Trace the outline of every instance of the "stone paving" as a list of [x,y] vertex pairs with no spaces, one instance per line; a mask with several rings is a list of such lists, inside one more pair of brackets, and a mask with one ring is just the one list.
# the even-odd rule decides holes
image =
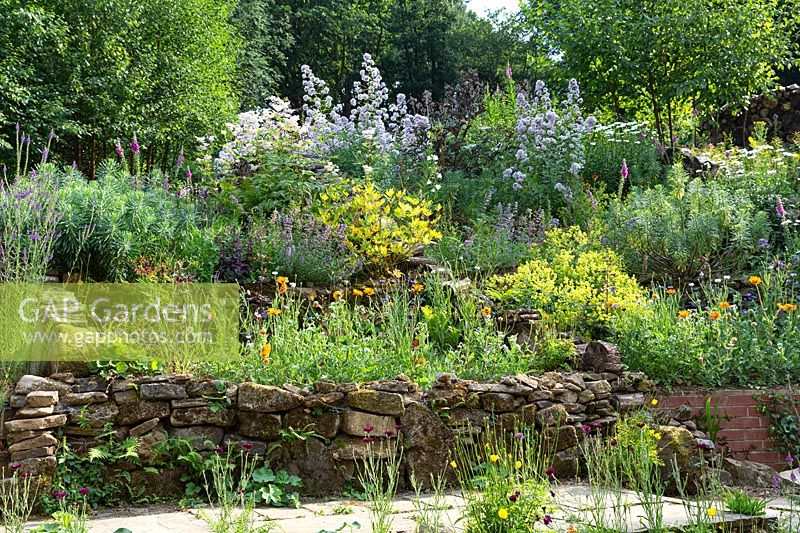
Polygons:
[[[358,500],[308,501],[300,509],[277,508],[260,508],[256,510],[256,525],[272,525],[274,530],[289,533],[318,533],[339,531],[345,533],[356,531],[367,533],[371,532],[367,503]],[[590,511],[596,501],[601,501],[609,523],[613,523],[613,506],[623,504],[626,510],[624,523],[619,529],[629,533],[645,531],[643,509],[633,493],[623,492],[618,499],[609,493],[594,497],[589,487],[580,485],[568,485],[556,488],[556,499],[560,509],[554,513],[551,528],[557,531],[567,531],[570,524],[590,521]],[[126,528],[133,533],[155,533],[163,531],[176,533],[209,532],[209,527],[201,517],[202,513],[214,513],[211,509],[194,509],[186,511],[176,511],[166,507],[152,508],[135,508],[115,512],[111,515],[93,517],[90,524],[90,533],[113,533],[120,528]],[[780,519],[787,531],[800,531],[800,506],[785,499],[775,499],[770,502],[766,518],[773,521]],[[394,504],[395,515],[394,526],[396,533],[416,533],[414,494],[399,495]],[[463,532],[462,523],[458,521],[465,501],[456,493],[446,495],[442,509],[443,525],[453,532]],[[665,523],[678,527],[689,524],[682,500],[665,497],[662,510]],[[724,506],[720,505],[716,520],[734,524],[749,525],[752,518],[722,512]],[[422,501],[431,502],[431,496],[422,496]]]

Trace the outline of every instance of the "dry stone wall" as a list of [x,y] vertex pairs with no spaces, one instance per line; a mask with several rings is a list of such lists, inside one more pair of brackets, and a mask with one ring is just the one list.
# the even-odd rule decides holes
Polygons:
[[[337,494],[354,475],[355,462],[366,454],[365,427],[375,436],[400,435],[405,451],[405,473],[414,472],[419,480],[446,468],[457,435],[478,436],[489,423],[512,430],[517,424],[536,425],[558,440],[554,468],[560,477],[574,476],[578,468],[578,446],[585,433],[614,426],[620,411],[641,407],[652,384],[641,374],[623,372],[612,363],[613,372],[548,373],[540,376],[518,375],[489,384],[463,380],[452,374],[440,374],[431,388],[424,391],[406,377],[360,384],[315,383],[307,388],[291,386],[276,387],[249,383],[234,384],[210,378],[195,378],[184,375],[166,375],[128,379],[79,378],[65,373],[42,377],[26,375],[18,383],[5,414],[2,439],[8,444],[0,463],[7,476],[11,466],[35,473],[46,473],[54,468],[57,439],[63,434],[74,450],[95,446],[95,438],[113,426],[118,438],[133,437],[139,438],[139,454],[143,459],[155,453],[158,443],[172,437],[187,439],[202,453],[250,442],[253,453],[267,454],[270,465],[301,477],[307,494]],[[307,438],[291,437],[292,431]]]

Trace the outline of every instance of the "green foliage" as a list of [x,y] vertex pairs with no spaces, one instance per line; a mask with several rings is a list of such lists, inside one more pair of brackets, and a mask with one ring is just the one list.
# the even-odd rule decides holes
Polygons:
[[319,197],[315,210],[319,220],[332,227],[344,226],[350,246],[365,260],[365,267],[374,272],[380,273],[393,268],[401,261],[411,256],[416,246],[429,244],[442,235],[435,228],[440,208],[400,190],[389,189],[384,192],[369,181],[363,184],[345,182],[328,188]]
[[779,451],[787,455],[787,468],[795,468],[795,458],[800,456],[800,402],[794,389],[790,387],[787,391],[778,391],[765,394],[759,398],[759,412],[770,419],[770,427],[771,437]]
[[794,60],[797,47],[792,37],[798,21],[796,1],[780,2],[776,0],[726,0],[715,2],[700,0],[648,0],[642,3],[623,0],[582,0],[566,3],[555,0],[527,0],[521,6],[531,30],[539,34],[553,51],[563,55],[562,65],[570,75],[580,80],[592,82],[585,94],[594,105],[607,108],[620,119],[631,110],[648,109],[662,144],[666,144],[674,133],[674,115],[682,102],[691,102],[696,108],[712,110],[725,103],[739,105],[743,95],[756,92],[775,80],[777,68]]
[[709,276],[740,271],[747,266],[752,256],[758,252],[759,239],[766,239],[771,234],[767,214],[758,210],[741,190],[713,181],[689,178],[682,168],[676,166],[670,171],[667,185],[658,185],[651,189],[634,189],[626,200],[613,202],[606,216],[608,241],[624,258],[629,269],[643,277],[672,280],[693,279],[700,271]]
[[725,497],[725,505],[730,512],[749,516],[762,516],[766,514],[767,499],[751,497],[744,491],[740,489],[727,490]]
[[605,326],[611,317],[625,310],[633,312],[642,298],[642,291],[636,281],[623,270],[620,257],[613,251],[603,247],[593,235],[587,234],[575,227],[566,230],[554,229],[548,231],[543,244],[532,250],[533,259],[521,265],[516,272],[505,275],[495,276],[487,280],[485,291],[488,296],[508,308],[526,308],[535,309],[562,331],[579,331],[596,329]]
[[795,299],[791,284],[786,284],[787,272],[775,271],[756,278],[759,283],[742,293],[735,292],[725,283],[710,282],[698,288],[693,286],[685,295],[673,289],[653,292],[654,296],[636,313],[619,313],[609,324],[623,357],[623,362],[632,370],[642,371],[661,384],[692,384],[707,387],[767,387],[796,382],[800,376],[800,364],[794,355],[800,348],[798,344],[798,313],[793,308]]
[[148,167],[165,167],[169,156],[174,157],[183,146],[191,147],[198,132],[208,131],[236,109],[236,100],[233,93],[236,47],[229,19],[234,4],[225,0],[190,0],[174,4],[153,0],[91,0],[78,4],[65,0],[58,0],[32,5],[16,0],[4,0],[0,7],[3,18],[0,45],[3,75],[0,82],[0,106],[5,124],[22,123],[40,138],[53,128],[63,139],[53,149],[68,162],[74,160],[92,176],[96,165],[112,154],[114,137],[129,139],[135,132],[144,148],[142,156]]
[[179,281],[189,279],[210,280],[216,269],[218,253],[214,243],[214,229],[205,226],[204,221],[193,201],[188,198],[178,198],[175,193],[166,190],[155,175],[148,182],[133,186],[131,176],[114,162],[106,162],[100,167],[97,181],[87,181],[77,171],[67,171],[61,178],[62,183],[57,203],[61,217],[57,226],[60,236],[55,245],[55,264],[66,271],[85,274],[96,280],[120,281],[133,279],[135,274],[147,279],[157,278],[156,272]]

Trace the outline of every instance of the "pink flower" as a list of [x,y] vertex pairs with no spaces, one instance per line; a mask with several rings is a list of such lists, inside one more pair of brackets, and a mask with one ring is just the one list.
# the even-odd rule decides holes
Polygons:
[[362,428],[362,429],[364,433],[368,434],[373,432],[374,431],[374,427],[370,425],[367,425]]
[[78,491],[80,495],[86,496],[87,495],[90,493],[90,489],[87,487],[80,487]]
[[623,181],[627,179],[629,175],[629,169],[627,165],[626,160],[623,160],[623,163],[620,170]]
[[779,217],[781,218],[785,218],[787,214],[781,199],[777,197],[776,204],[776,211]]
[[140,146],[137,139],[135,133],[131,142],[131,149],[134,154],[136,154],[140,153]]

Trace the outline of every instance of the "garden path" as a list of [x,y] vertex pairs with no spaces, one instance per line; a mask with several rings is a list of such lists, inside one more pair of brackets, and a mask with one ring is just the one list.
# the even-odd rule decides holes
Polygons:
[[[356,500],[308,501],[300,509],[277,508],[258,508],[256,523],[271,523],[284,533],[326,533],[358,531],[362,533],[370,533],[367,503]],[[214,512],[207,509],[194,509],[187,511],[178,511],[165,507],[155,508],[137,508],[94,517],[90,524],[90,533],[113,533],[120,528],[126,528],[133,533],[203,533],[211,531],[200,516],[204,512]],[[610,493],[594,498],[588,485],[561,485],[555,491],[560,510],[554,513],[551,529],[566,532],[570,523],[589,519],[589,511],[595,502],[600,502],[611,524],[614,508],[618,501],[629,509],[626,525],[620,529],[630,532],[647,530],[642,526],[643,510],[633,494],[624,492],[619,499]],[[414,494],[397,496],[394,507],[396,513],[394,526],[397,533],[413,533],[416,528]],[[800,505],[792,506],[788,500],[779,498],[771,501],[767,511],[767,520],[790,521],[792,526],[787,530],[794,531],[800,523]],[[687,515],[681,500],[665,497],[662,509],[664,522],[673,526],[687,525]],[[456,492],[445,497],[444,522],[458,532],[463,531],[458,521],[465,502]],[[752,518],[723,512],[720,504],[716,521],[751,523]],[[355,522],[360,525],[360,529],[347,527]],[[429,501],[431,496],[422,496],[423,501]]]

